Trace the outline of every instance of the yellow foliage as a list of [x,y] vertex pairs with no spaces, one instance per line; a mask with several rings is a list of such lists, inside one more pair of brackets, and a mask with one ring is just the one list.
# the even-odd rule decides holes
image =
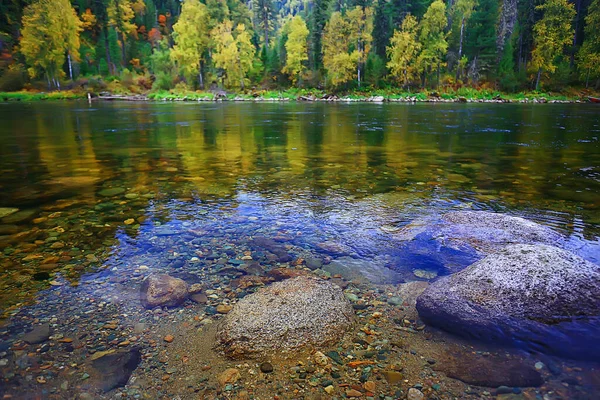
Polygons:
[[215,27],[212,32],[212,35],[215,46],[215,51],[213,54],[213,60],[216,67],[222,69],[225,73],[224,82],[226,86],[235,88],[240,87],[243,89],[245,85],[246,76],[252,65],[252,61],[255,53],[255,49],[251,42],[250,34],[246,30],[244,24],[239,24],[235,30],[236,36],[234,39],[232,28],[232,21],[226,20]]
[[171,58],[178,67],[181,72],[188,77],[198,74],[203,57],[209,43],[209,32],[210,20],[207,6],[201,3],[197,0],[185,0],[183,4],[181,14],[178,21],[173,27],[173,37],[175,44],[171,52]]
[[390,60],[386,65],[390,70],[392,75],[405,86],[417,76],[417,68],[415,62],[416,56],[420,53],[421,46],[417,39],[418,27],[417,19],[413,16],[408,14],[403,21],[401,29],[395,31],[393,36],[390,41],[390,45],[387,49],[387,53]]
[[308,60],[307,45],[307,39],[309,31],[303,19],[299,16],[295,16],[286,23],[286,29],[288,33],[288,38],[285,45],[287,55],[286,60],[286,64],[281,71],[289,75],[295,85],[304,68],[303,63]]
[[46,72],[48,80],[55,80],[62,73],[61,69],[67,53],[75,60],[79,60],[79,51],[80,43],[79,34],[82,30],[82,23],[68,0],[41,0],[25,8],[22,20],[22,36],[20,42],[20,49],[29,65],[28,72],[33,77],[38,76],[39,72]]

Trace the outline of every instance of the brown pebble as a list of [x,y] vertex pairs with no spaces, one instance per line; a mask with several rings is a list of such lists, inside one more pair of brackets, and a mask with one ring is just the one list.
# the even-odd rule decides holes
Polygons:
[[162,339],[166,342],[169,343],[173,342],[174,338],[174,336],[169,334],[167,335]]
[[366,391],[374,393],[376,390],[376,386],[375,382],[369,381],[368,381],[363,384],[363,387]]
[[232,308],[232,306],[223,304],[221,304],[216,307],[216,311],[221,314],[226,314],[230,312]]
[[241,377],[239,370],[234,368],[228,368],[218,376],[217,380],[221,386],[224,386],[229,383],[233,384],[234,383],[238,381]]
[[359,391],[354,389],[350,389],[346,391],[346,396],[349,397],[361,397],[362,395],[363,394]]
[[126,341],[123,341],[119,343],[118,344],[119,347],[124,347],[129,345],[130,343],[130,341],[128,340],[124,340]]
[[396,384],[402,381],[403,377],[403,376],[400,372],[394,371],[383,371],[382,373],[389,384]]

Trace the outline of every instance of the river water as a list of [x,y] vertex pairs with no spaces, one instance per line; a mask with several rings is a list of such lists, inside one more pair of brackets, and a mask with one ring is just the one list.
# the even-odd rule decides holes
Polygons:
[[[126,337],[143,344],[144,334],[131,329],[157,318],[143,314],[134,294],[141,280],[153,269],[212,287],[206,308],[219,303],[230,294],[228,274],[247,265],[243,256],[273,266],[308,265],[313,269],[341,258],[379,267],[366,276],[373,286],[364,290],[385,293],[405,282],[426,282],[444,273],[425,261],[398,262],[398,242],[390,234],[416,220],[454,210],[487,210],[523,217],[538,222],[567,237],[569,249],[595,263],[600,263],[600,115],[597,106],[577,104],[518,105],[456,104],[238,104],[42,102],[0,104],[0,309],[3,321],[1,356],[7,376],[0,392],[15,395],[15,384],[33,396],[65,398],[89,389],[63,377],[64,368],[76,371],[91,353],[122,347]],[[80,339],[84,353],[71,367],[63,358],[61,337],[82,335],[84,317],[77,317],[60,327],[65,314],[93,315],[99,302],[116,308],[107,314],[122,321],[124,331]],[[563,398],[596,392],[600,377],[592,372],[599,366],[572,364],[546,376],[547,387],[530,392],[540,398]],[[19,335],[41,322],[49,322],[56,337],[50,337],[51,350],[59,353],[50,360],[22,360],[28,352],[46,353],[49,349],[22,347]],[[157,392],[130,384],[124,396],[174,396],[180,388],[167,378]],[[452,387],[452,396],[480,398],[495,392]],[[108,324],[101,311],[92,323],[97,331]],[[256,237],[269,238],[262,250],[252,246]],[[194,313],[196,305],[188,302],[184,312]],[[293,261],[276,258],[284,250]],[[241,388],[233,387],[229,392],[233,399]],[[393,389],[380,392],[393,397]],[[572,375],[573,368],[585,377]],[[147,374],[156,369],[146,365]]]

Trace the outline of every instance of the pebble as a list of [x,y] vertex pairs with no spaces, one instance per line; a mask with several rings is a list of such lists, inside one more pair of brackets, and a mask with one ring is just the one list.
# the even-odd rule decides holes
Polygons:
[[263,362],[260,366],[260,368],[261,372],[265,373],[269,373],[273,372],[273,367],[271,363],[269,362]]
[[169,334],[167,335],[162,339],[166,342],[169,343],[173,342],[174,338],[174,336]]
[[544,363],[537,361],[539,362],[536,362],[534,366],[536,370],[540,370],[544,368]]
[[387,370],[389,371],[383,371],[382,373],[388,383],[393,385],[399,383],[403,380],[403,375],[399,372],[395,371],[391,371]]
[[229,305],[224,304],[220,304],[216,307],[216,311],[221,314],[225,314],[229,313],[232,309],[233,307]]
[[407,399],[408,400],[423,400],[425,397],[423,393],[419,390],[415,388],[411,388],[408,390]]
[[326,393],[330,395],[334,393],[335,391],[335,389],[333,385],[330,385],[324,388],[324,389]]
[[346,390],[346,396],[349,397],[360,397],[363,395],[360,391],[353,389],[350,389]]
[[373,393],[375,393],[376,389],[376,385],[375,382],[371,381],[368,381],[363,384],[363,388],[367,391]]
[[239,370],[235,368],[228,368],[218,376],[217,380],[222,387],[226,385],[227,384],[232,384],[238,381],[241,377]]

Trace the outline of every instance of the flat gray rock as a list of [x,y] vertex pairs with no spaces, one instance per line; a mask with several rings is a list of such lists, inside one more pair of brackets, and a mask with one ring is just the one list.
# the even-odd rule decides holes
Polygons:
[[491,341],[509,342],[542,352],[562,354],[578,358],[600,357],[600,350],[596,344],[600,338],[600,267],[562,249],[545,245],[529,245],[519,244],[509,246],[469,266],[462,271],[434,282],[417,298],[417,309],[421,318],[428,323],[459,334]]
[[324,346],[334,343],[339,340],[354,321],[354,313],[351,305],[338,286],[317,278],[302,276],[275,283],[243,298],[233,308],[226,316],[219,327],[217,334],[218,346],[222,348],[227,356],[234,358],[250,358],[264,355],[267,352],[299,349],[307,345]]
[[26,333],[23,337],[23,341],[29,344],[37,344],[42,343],[48,340],[50,335],[50,328],[49,324],[43,324],[41,325],[34,326],[32,330]]
[[184,301],[188,296],[188,286],[186,282],[181,279],[164,274],[149,275],[142,283],[140,290],[140,299],[145,308],[153,308],[159,306],[175,307]]
[[357,283],[391,284],[403,282],[402,277],[396,272],[377,263],[376,261],[367,259],[356,259],[349,257],[341,257],[321,267],[332,275],[340,274],[345,279]]

